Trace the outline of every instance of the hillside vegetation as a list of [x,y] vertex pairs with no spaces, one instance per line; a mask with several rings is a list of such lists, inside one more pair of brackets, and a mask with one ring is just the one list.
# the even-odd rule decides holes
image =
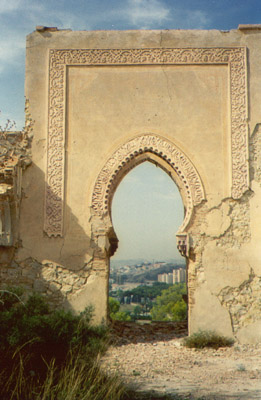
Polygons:
[[134,321],[140,319],[144,319],[156,321],[184,321],[187,317],[187,305],[183,298],[186,294],[186,283],[180,283],[172,285],[155,281],[152,286],[139,286],[133,289],[124,291],[118,291],[117,298],[109,297],[110,316],[113,320],[130,321]]

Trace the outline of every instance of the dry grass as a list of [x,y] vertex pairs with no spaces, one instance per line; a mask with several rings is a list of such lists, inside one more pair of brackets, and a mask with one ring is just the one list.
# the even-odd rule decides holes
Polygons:
[[76,399],[87,400],[116,400],[121,399],[125,391],[125,389],[119,378],[115,375],[111,376],[107,376],[101,371],[98,358],[91,368],[87,369],[84,359],[79,355],[75,358],[72,354],[66,365],[58,374],[53,364],[49,366],[48,373],[40,394],[39,400],[72,400]]
[[1,400],[119,400],[124,398],[126,390],[123,384],[117,375],[108,376],[104,374],[99,365],[99,357],[93,362],[91,366],[89,360],[87,363],[82,354],[75,355],[70,354],[64,366],[60,369],[56,366],[54,358],[47,366],[47,372],[45,378],[42,380],[37,377],[33,371],[26,371],[26,366],[27,360],[24,359],[22,354],[20,353],[15,355],[17,360],[8,379],[4,382],[1,378],[4,378],[4,370],[0,375],[1,387]]

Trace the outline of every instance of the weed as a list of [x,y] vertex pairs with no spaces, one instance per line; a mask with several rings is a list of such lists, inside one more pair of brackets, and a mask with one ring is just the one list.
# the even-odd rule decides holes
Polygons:
[[201,349],[207,347],[214,348],[216,349],[220,347],[229,347],[233,345],[234,343],[234,339],[225,337],[218,334],[212,331],[201,331],[201,330],[196,333],[195,333],[188,337],[184,340],[184,345],[187,347],[192,348],[196,348]]
[[245,372],[246,370],[246,368],[244,364],[241,364],[237,365],[237,371],[241,372]]

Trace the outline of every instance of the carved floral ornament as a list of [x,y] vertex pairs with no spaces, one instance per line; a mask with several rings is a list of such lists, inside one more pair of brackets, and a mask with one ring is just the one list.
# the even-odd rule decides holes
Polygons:
[[65,120],[66,66],[81,65],[87,66],[95,65],[199,65],[227,64],[230,72],[231,136],[231,145],[232,173],[231,194],[233,198],[238,199],[248,189],[247,134],[247,97],[246,74],[246,49],[241,47],[234,48],[184,48],[166,49],[162,48],[140,49],[109,49],[105,50],[97,49],[51,49],[49,56],[49,98],[48,113],[49,117],[48,128],[47,157],[47,172],[45,202],[45,223],[44,230],[50,236],[61,236],[63,231],[64,176]]
[[132,168],[136,165],[135,160],[141,162],[150,159],[149,155],[152,154],[157,156],[159,160],[159,164],[164,168],[164,163],[167,163],[181,183],[186,209],[185,218],[176,235],[178,249],[182,256],[188,256],[189,248],[189,237],[186,230],[192,216],[194,206],[199,205],[205,198],[204,189],[199,174],[191,162],[182,151],[169,141],[161,137],[150,134],[146,134],[132,139],[119,148],[107,161],[100,173],[96,181],[92,197],[92,204],[91,208],[94,215],[101,217],[108,216],[110,221],[109,225],[112,225],[110,213],[111,204],[113,196],[118,185],[121,180],[128,172]]
[[110,214],[110,207],[113,195],[122,177],[122,171],[124,176],[130,170],[129,166],[134,159],[144,155],[143,160],[146,160],[146,154],[153,154],[157,156],[162,160],[162,164],[167,163],[177,176],[182,185],[182,190],[184,194],[184,198],[186,207],[186,214],[182,225],[178,232],[183,232],[189,222],[193,211],[193,207],[199,204],[205,198],[203,186],[197,171],[191,162],[180,149],[177,148],[174,144],[163,138],[152,134],[148,134],[133,138],[118,149],[107,161],[100,173],[96,181],[92,197],[92,209],[94,214],[102,217]]

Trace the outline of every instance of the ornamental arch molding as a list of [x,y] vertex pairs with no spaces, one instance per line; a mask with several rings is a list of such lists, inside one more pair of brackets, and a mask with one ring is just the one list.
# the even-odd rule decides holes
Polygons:
[[107,161],[99,174],[94,186],[92,197],[92,203],[91,207],[93,215],[99,222],[93,225],[93,234],[97,238],[101,232],[102,221],[104,221],[104,229],[102,233],[109,236],[109,240],[114,248],[109,253],[113,253],[116,249],[115,243],[117,240],[112,227],[111,212],[111,205],[114,194],[118,185],[130,170],[145,161],[149,161],[159,166],[168,173],[177,185],[180,191],[182,197],[185,210],[184,220],[177,233],[177,247],[183,256],[188,255],[188,236],[187,229],[192,216],[194,207],[202,202],[205,198],[204,188],[200,177],[195,167],[190,160],[178,147],[168,140],[162,137],[151,134],[146,134],[133,138],[121,146]]

